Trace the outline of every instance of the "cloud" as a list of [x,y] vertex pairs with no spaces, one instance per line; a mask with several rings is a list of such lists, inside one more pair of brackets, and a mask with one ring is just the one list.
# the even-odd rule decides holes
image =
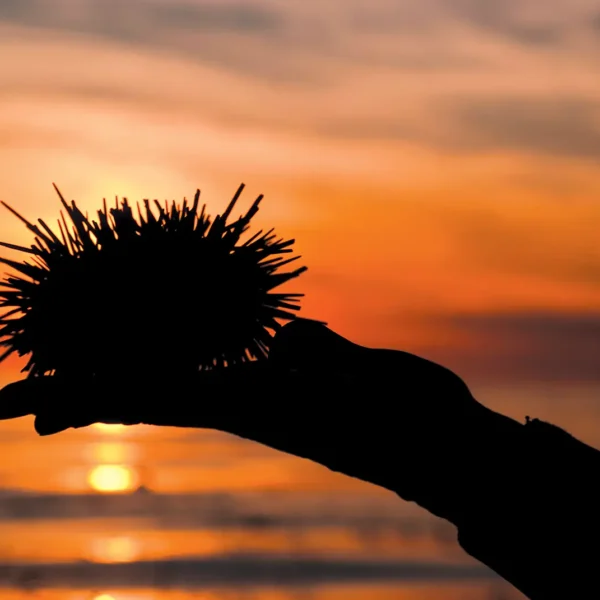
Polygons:
[[148,16],[154,25],[162,27],[172,27],[182,29],[192,29],[196,31],[230,31],[246,33],[255,33],[263,35],[279,31],[284,23],[283,15],[274,9],[259,5],[253,5],[248,2],[241,2],[233,4],[212,3],[208,4],[188,4],[169,2],[168,3],[149,5]]
[[[563,44],[566,33],[593,19],[592,2],[583,0],[576,8],[561,0],[554,0],[551,10],[534,0],[513,1],[499,4],[469,0],[428,0],[417,3],[400,3],[389,0],[323,0],[317,3],[269,0],[228,1],[182,0],[56,0],[51,4],[38,0],[0,0],[0,20],[27,26],[87,34],[151,48],[178,52],[199,61],[210,61],[254,75],[264,71],[268,63],[287,63],[288,69],[279,68],[276,73],[282,78],[297,71],[307,61],[317,70],[316,56],[327,62],[335,60],[348,64],[376,64],[404,70],[446,69],[449,65],[466,67],[487,62],[490,38],[496,35],[518,45],[544,45]],[[476,44],[480,39],[488,44]]]
[[[200,0],[58,0],[50,5],[40,0],[0,0],[0,22],[31,27],[19,32],[22,40],[34,39],[35,29],[78,35],[64,38],[72,43],[104,44],[150,56],[171,56],[201,68],[212,68],[237,78],[236,92],[212,88],[216,84],[209,78],[204,85],[204,97],[220,95],[223,100],[210,107],[209,118],[286,130],[307,131],[337,139],[386,140],[434,148],[446,153],[513,152],[572,158],[597,158],[600,146],[598,111],[600,104],[600,77],[593,77],[598,47],[573,46],[571,33],[598,18],[592,0],[551,0],[550,6],[531,0],[498,3],[469,0],[427,0],[417,3],[400,3],[389,0],[324,0],[318,3],[270,0],[223,2]],[[48,92],[81,99],[104,98],[119,102],[156,105],[175,82],[149,67],[144,85],[111,81],[111,75],[94,68],[94,79],[54,77],[43,83]],[[30,80],[16,87],[1,73],[4,86],[43,94],[41,65],[27,64],[27,52],[12,50]],[[185,87],[169,97],[173,110],[206,111],[203,95]],[[44,70],[60,70],[45,63]],[[255,86],[262,86],[259,98]]]
[[[550,11],[546,5],[544,10],[540,10],[541,6],[531,1],[507,0],[501,3],[491,1],[471,0],[457,0],[453,2],[455,13],[492,34],[500,35],[521,44],[532,45],[558,45],[564,41],[566,32],[573,25],[573,20],[565,6],[559,6],[557,11]],[[561,18],[556,18],[558,12]]]
[[531,153],[586,158],[600,158],[600,101],[590,101],[574,97],[562,99],[515,97],[479,100],[466,98],[456,102],[449,112],[462,133],[461,142],[471,150],[486,149],[506,149],[519,150]]
[[[302,73],[291,64],[284,68],[282,54],[288,54],[282,46],[282,34],[286,29],[287,15],[269,2],[217,2],[174,0],[131,0],[125,3],[118,0],[63,0],[50,3],[33,0],[18,2],[0,0],[0,22],[37,29],[78,35],[118,43],[144,51],[156,51],[172,53],[200,63],[218,65],[222,68],[264,79],[284,79],[291,76],[301,77]],[[274,52],[274,45],[279,48],[279,53]]]
[[0,0],[0,19],[27,25],[100,34],[127,40],[151,39],[151,31],[158,33],[171,30],[218,31],[265,34],[278,29],[282,23],[282,14],[266,3],[238,2],[209,2],[133,0],[127,3],[111,0],[59,0],[51,4],[37,0]]
[[425,350],[429,357],[457,370],[468,379],[480,380],[543,381],[600,382],[600,313],[564,313],[553,311],[521,311],[515,312],[472,314],[458,314],[442,317],[439,321],[440,326],[452,328],[457,343],[448,347]]
[[442,0],[443,4],[449,8],[449,15],[463,19],[489,35],[498,37],[532,50],[545,52],[555,50],[563,52],[576,49],[585,49],[588,57],[592,56],[597,50],[591,37],[598,21],[598,7],[592,0],[508,0],[501,2],[495,2],[488,0]]
[[433,98],[428,101],[428,112],[435,117],[436,127],[431,127],[427,120],[406,118],[399,115],[395,118],[373,116],[366,119],[334,119],[323,125],[322,130],[331,135],[355,139],[364,139],[408,140],[448,151],[473,154],[483,151],[496,153],[506,151],[523,153],[531,155],[596,160],[600,155],[600,100],[590,100],[574,96],[563,98],[550,98],[516,93],[511,96],[493,98],[472,96],[458,97],[449,96],[439,100]]

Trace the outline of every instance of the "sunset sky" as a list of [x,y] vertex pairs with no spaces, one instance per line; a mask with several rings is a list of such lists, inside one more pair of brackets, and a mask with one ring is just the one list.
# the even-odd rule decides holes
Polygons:
[[[444,363],[466,377],[501,382],[532,380],[600,381],[600,10],[595,0],[421,0],[417,2],[385,0],[213,0],[0,0],[0,197],[28,217],[55,221],[60,206],[51,184],[89,210],[99,209],[103,197],[184,199],[200,188],[211,215],[222,210],[241,181],[247,184],[244,203],[266,194],[257,223],[276,226],[282,235],[291,236],[309,269],[293,286],[306,293],[302,315],[326,320],[333,329],[360,343],[404,349]],[[31,235],[7,212],[0,217],[0,240],[29,245]],[[0,384],[17,378],[17,360],[0,365]]]

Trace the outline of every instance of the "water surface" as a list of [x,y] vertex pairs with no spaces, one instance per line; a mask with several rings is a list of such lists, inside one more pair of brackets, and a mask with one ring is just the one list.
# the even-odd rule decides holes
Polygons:
[[[468,556],[456,544],[453,528],[388,492],[250,442],[213,431],[99,426],[38,439],[28,418],[0,425],[0,592],[4,600],[181,600],[185,599],[322,600],[516,600],[523,597]],[[515,417],[536,416],[562,424],[589,443],[600,445],[600,414],[596,389],[582,386],[556,387],[529,386],[516,388],[476,389],[475,394],[489,405]]]

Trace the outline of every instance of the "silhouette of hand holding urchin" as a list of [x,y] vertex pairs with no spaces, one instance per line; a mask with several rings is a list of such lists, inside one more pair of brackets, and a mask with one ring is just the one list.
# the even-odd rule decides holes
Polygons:
[[462,549],[492,569],[533,600],[570,597],[595,597],[599,589],[596,576],[597,552],[589,549],[588,538],[600,537],[599,500],[594,477],[600,467],[600,453],[557,428],[534,419],[522,424],[488,409],[475,400],[462,380],[444,367],[402,351],[367,348],[350,342],[318,322],[298,319],[278,330],[267,359],[198,373],[184,381],[150,374],[148,379],[131,384],[103,381],[93,386],[56,377],[35,377],[11,384],[0,391],[0,419],[35,415],[35,428],[42,436],[99,422],[219,429],[313,461],[332,469],[388,489],[456,525]]
[[[429,505],[427,496],[434,497],[458,477],[478,430],[472,424],[489,411],[475,400],[462,380],[446,368],[411,354],[394,350],[367,348],[351,342],[318,322],[298,319],[284,326],[275,337],[267,360],[200,372],[187,381],[158,380],[153,372],[146,380],[125,389],[122,382],[99,381],[92,390],[81,382],[53,377],[31,378],[8,385],[0,393],[0,418],[12,418],[32,414],[36,416],[35,428],[42,435],[54,434],[70,427],[83,427],[95,422],[166,425],[217,429],[260,442],[274,448],[316,461],[330,468],[394,490],[405,498]],[[401,476],[386,466],[392,458],[402,457]],[[447,511],[428,506],[435,513],[448,518]]]

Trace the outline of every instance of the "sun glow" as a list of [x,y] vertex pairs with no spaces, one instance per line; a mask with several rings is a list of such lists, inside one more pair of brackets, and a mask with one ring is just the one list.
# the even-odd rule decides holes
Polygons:
[[104,433],[114,434],[118,434],[123,433],[127,426],[119,424],[95,423],[94,427]]
[[88,482],[91,488],[100,492],[122,492],[134,489],[137,482],[137,478],[135,472],[130,468],[124,465],[99,465],[92,470],[88,476]]

